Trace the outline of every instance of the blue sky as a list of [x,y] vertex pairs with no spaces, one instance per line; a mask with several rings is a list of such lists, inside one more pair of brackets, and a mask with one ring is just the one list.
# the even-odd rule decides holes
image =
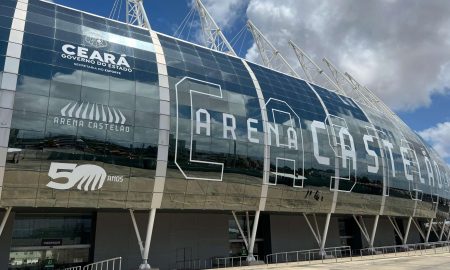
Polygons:
[[[392,54],[392,47],[402,47],[405,38],[413,45],[416,38],[418,46],[412,52],[423,50],[435,50],[419,47],[424,34],[414,25],[415,21],[408,23],[413,25],[414,31],[407,35],[408,27],[400,28],[404,19],[398,17],[399,33],[392,37],[382,31],[387,27],[379,26],[381,30],[375,29],[373,24],[368,26],[359,21],[370,19],[356,16],[354,10],[365,1],[346,0],[342,2],[342,13],[348,12],[344,9],[346,3],[350,3],[352,12],[344,15],[354,19],[361,28],[357,28],[354,24],[349,27],[347,20],[342,23],[336,18],[336,25],[342,24],[346,27],[341,31],[350,31],[346,39],[354,38],[364,41],[349,49],[355,42],[347,44],[347,48],[330,52],[335,47],[325,47],[320,39],[314,42],[314,35],[324,30],[318,30],[305,23],[306,16],[299,16],[300,9],[315,15],[311,19],[317,20],[317,14],[322,14],[327,7],[325,1],[320,4],[311,0],[286,0],[288,4],[284,7],[276,0],[204,0],[205,5],[209,7],[213,17],[217,13],[217,21],[227,25],[221,25],[229,40],[233,39],[245,25],[246,20],[249,16],[261,30],[271,36],[275,43],[279,40],[277,34],[289,35],[291,28],[295,37],[297,31],[306,32],[311,41],[308,48],[308,42],[303,43],[312,54],[317,54],[319,58],[324,51],[332,56],[341,58],[338,63],[350,70],[363,84],[367,83],[382,99],[386,101],[411,128],[423,135],[428,142],[433,145],[450,165],[450,88],[446,74],[441,74],[448,62],[440,62],[426,69],[412,69],[410,65],[423,65],[420,58],[411,57],[411,52]],[[144,4],[153,29],[172,36],[191,8],[191,0],[145,0]],[[90,1],[84,0],[55,0],[56,3],[108,17],[115,1],[111,0]],[[256,60],[251,35],[247,32],[233,45],[237,53],[254,61]],[[390,47],[386,45],[381,51],[382,45],[371,47],[370,38],[386,39],[386,44],[395,44]],[[409,10],[414,15],[407,19],[420,21],[422,17],[421,11],[425,7]],[[394,10],[397,6],[380,7],[376,6],[371,8],[382,14]],[[190,29],[189,38],[193,42],[199,29],[195,26]],[[217,10],[222,8],[231,15],[218,14]],[[447,58],[450,64],[450,56],[436,53],[437,57]],[[391,76],[394,72],[399,74],[397,78],[383,79]],[[186,39],[189,25],[181,37]],[[278,47],[283,54],[289,48]],[[398,70],[383,74],[385,69]],[[357,33],[370,32],[370,37]],[[441,25],[443,21],[435,21],[436,25]],[[388,90],[380,92],[378,88],[385,88]],[[298,26],[291,23],[298,19]],[[124,20],[123,8],[120,19]],[[388,62],[392,66],[382,66]],[[309,26],[302,29],[301,24]],[[293,16],[290,23],[288,17]],[[443,6],[436,9],[443,10]],[[351,55],[350,51],[358,56]],[[332,10],[337,8],[333,5]]]

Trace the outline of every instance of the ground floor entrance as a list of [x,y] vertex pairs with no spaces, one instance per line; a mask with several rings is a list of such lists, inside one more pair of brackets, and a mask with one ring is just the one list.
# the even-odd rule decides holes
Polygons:
[[14,222],[9,253],[9,260],[8,269],[45,270],[57,269],[86,264],[90,262],[92,258],[92,248],[94,239],[94,235],[95,219],[93,214],[77,214],[63,213],[45,214],[17,213],[14,218]]
[[[73,266],[82,266],[92,262],[122,256],[122,270],[135,270],[142,261],[139,244],[132,220],[128,211],[100,210],[96,211],[74,210],[68,211],[51,209],[46,210],[39,209],[39,213],[31,209],[22,210],[17,208],[11,216],[0,239],[0,269],[28,270],[41,269],[61,269]],[[216,265],[218,258],[236,257],[243,256],[244,260],[248,254],[244,237],[248,237],[254,222],[254,213],[236,212],[236,218],[230,212],[158,211],[156,215],[149,255],[150,264],[163,270],[176,269],[192,269],[196,265]],[[312,249],[318,249],[318,244],[302,214],[261,213],[256,234],[254,253],[262,261],[267,254],[282,252]],[[368,246],[351,216],[336,215],[331,218],[325,247],[351,246],[354,250]],[[387,218],[380,218],[375,246],[395,245],[396,235]],[[143,239],[149,215],[149,211],[134,211],[136,224]],[[408,242],[421,242],[417,232],[411,231]],[[322,232],[325,215],[317,215],[317,225]],[[366,220],[369,231],[371,222],[369,216]]]
[[89,262],[89,255],[90,245],[80,245],[78,246],[69,246],[47,247],[31,247],[11,248],[10,254],[9,269],[16,269],[39,270],[43,269],[47,270],[54,269],[59,269],[74,266],[85,264]]

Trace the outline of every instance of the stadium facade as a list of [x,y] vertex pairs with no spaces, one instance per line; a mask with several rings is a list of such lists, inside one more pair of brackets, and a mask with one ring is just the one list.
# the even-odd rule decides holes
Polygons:
[[163,269],[181,268],[188,261],[253,254],[261,257],[273,252],[348,245],[355,249],[366,247],[430,241],[443,237],[437,225],[437,233],[430,235],[430,224],[443,224],[449,213],[449,169],[443,160],[416,134],[403,123],[375,108],[357,103],[352,99],[308,82],[244,60],[162,34],[43,1],[33,0],[0,0],[0,206],[6,210],[1,212],[0,269],[11,269],[57,269],[119,256],[123,257],[123,269],[136,269],[146,256],[153,266]]

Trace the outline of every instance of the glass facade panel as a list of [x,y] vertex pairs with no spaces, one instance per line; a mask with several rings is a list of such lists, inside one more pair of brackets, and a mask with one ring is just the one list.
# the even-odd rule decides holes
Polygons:
[[[159,102],[140,104],[136,100],[136,81],[139,81],[139,91],[159,101],[158,78],[156,71],[156,58],[149,32],[123,24],[113,23],[108,20],[40,1],[30,1],[24,35],[21,61],[11,129],[2,200],[11,204],[58,206],[121,207],[150,203],[156,167],[159,119]],[[78,184],[71,184],[72,179],[65,178],[63,171],[69,167],[74,171],[83,166],[97,171],[99,177],[76,180]],[[142,194],[147,193],[146,202],[127,200],[127,193],[138,185]],[[0,32],[0,42],[10,35],[8,30]],[[60,195],[54,196],[44,191],[52,188]],[[4,55],[6,43],[2,43],[0,54]],[[135,113],[138,117],[139,127],[135,128]],[[2,9],[0,17],[7,15],[7,9]],[[140,37],[136,42],[130,42],[132,36]],[[22,177],[24,170],[28,171],[28,177]],[[99,192],[86,193],[101,188]],[[4,60],[0,55],[2,67]]]
[[[253,210],[259,207],[263,181],[269,186],[265,211],[329,212],[335,200],[337,213],[357,212],[364,214],[379,214],[382,195],[386,196],[385,208],[388,213],[406,213],[416,207],[419,214],[425,216],[432,214],[433,205],[439,202],[438,209],[443,210],[449,196],[448,167],[426,143],[402,122],[377,108],[360,104],[345,96],[250,62],[251,76],[241,59],[163,35],[158,34],[164,55],[157,58],[150,33],[146,30],[45,2],[29,0],[14,106],[2,199],[7,204],[24,206],[148,208],[151,204],[155,174],[165,174],[165,146],[157,147],[169,142],[167,168],[162,208],[242,210]],[[0,69],[4,70],[5,58],[15,1],[5,0],[0,3]],[[169,96],[160,96],[168,78]],[[167,74],[158,74],[158,68],[164,67],[162,56],[167,66]],[[268,178],[262,180],[266,160]],[[169,132],[169,141],[159,135]],[[78,168],[90,175],[78,175]]]
[[9,264],[9,269],[37,269],[60,268],[73,266],[87,263],[90,259],[90,251],[94,236],[93,221],[91,215],[52,215],[46,214],[45,216],[37,215],[18,214],[15,218],[12,236]]
[[[176,93],[171,100],[171,135],[168,171],[170,178],[166,182],[166,193],[180,193],[172,196],[178,198],[187,196],[182,207],[190,208],[194,203],[188,196],[195,193],[204,196],[228,196],[224,206],[203,204],[206,208],[230,207],[236,203],[236,194],[233,189],[227,189],[227,183],[245,184],[250,187],[241,194],[253,199],[260,195],[252,191],[252,186],[261,189],[263,156],[256,153],[263,153],[263,144],[249,143],[247,137],[247,118],[254,118],[256,128],[262,123],[257,94],[252,81],[241,60],[236,58],[227,57],[221,54],[161,35],[159,35],[160,41],[167,58],[167,63],[170,89],[172,93]],[[174,203],[171,196],[163,197],[163,204],[168,206]],[[262,128],[254,131],[253,137],[262,139]],[[217,67],[222,66],[226,67],[222,72],[212,69],[211,65]],[[201,122],[205,122],[204,128],[197,126]],[[231,132],[226,130],[227,126],[234,127]],[[254,202],[245,207],[254,207]],[[207,188],[213,185],[221,188]],[[185,174],[190,180],[186,181]],[[208,179],[216,182],[209,183]],[[179,170],[178,165],[184,174]]]

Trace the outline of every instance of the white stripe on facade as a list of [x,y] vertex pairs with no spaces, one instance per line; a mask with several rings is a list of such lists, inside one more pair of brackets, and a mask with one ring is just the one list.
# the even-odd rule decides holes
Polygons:
[[385,155],[384,148],[383,144],[380,138],[375,126],[370,118],[366,113],[363,108],[363,107],[355,103],[361,110],[370,123],[372,129],[374,130],[380,151],[381,158],[383,169],[383,182],[381,200],[379,215],[383,215],[385,206],[386,199],[386,195],[389,188],[387,185],[388,185],[388,181],[387,179],[388,175],[386,170],[388,165],[385,159]]
[[[258,210],[263,211],[265,210],[265,207],[267,198],[270,169],[270,148],[268,138],[268,130],[266,130],[267,125],[268,121],[267,111],[263,94],[258,81],[255,75],[252,70],[248,64],[245,60],[241,59],[249,73],[253,81],[255,87],[259,101],[263,121],[264,139],[264,166],[263,181],[260,198],[260,202]],[[330,115],[326,106],[319,94],[316,91],[312,85],[305,81],[310,88],[314,93],[318,99],[324,110],[324,111],[328,118]],[[339,161],[340,163],[339,157],[335,157],[335,186],[339,187]],[[333,193],[333,198],[332,203],[330,209],[330,213],[334,213],[336,208],[338,193],[336,189]],[[333,136],[335,141],[337,136]],[[337,141],[333,143],[337,146]]]
[[268,122],[268,118],[267,111],[263,94],[258,81],[255,75],[246,61],[241,59],[243,63],[250,75],[257,93],[263,124],[264,151],[263,179],[261,191],[259,207],[258,210],[263,211],[265,210],[266,202],[267,198],[268,188],[270,169],[270,148],[268,138],[268,132],[267,128]]
[[[330,212],[329,211],[330,214],[335,212],[335,210],[337,203],[339,185],[340,169],[340,159],[336,154],[335,156],[335,189],[333,192],[333,197]],[[330,119],[330,114],[324,102],[313,86],[307,81],[305,81],[306,83],[316,96],[318,99],[324,110],[327,119]],[[337,140],[334,128],[331,128],[333,139],[333,146],[337,148]],[[324,121],[325,125],[327,124],[325,121],[326,119]]]
[[18,73],[19,69],[23,38],[28,6],[28,0],[18,0],[15,10],[12,22],[5,60],[5,64],[0,86],[0,200],[2,191],[8,146],[12,115],[14,102],[15,92],[17,85]]
[[170,98],[169,83],[166,63],[163,50],[158,37],[157,33],[152,30],[150,32],[155,49],[157,64],[157,68],[159,76],[160,113],[159,124],[159,133],[158,148],[156,172],[151,205],[151,209],[156,209],[161,207],[167,170],[169,144],[170,122]]

